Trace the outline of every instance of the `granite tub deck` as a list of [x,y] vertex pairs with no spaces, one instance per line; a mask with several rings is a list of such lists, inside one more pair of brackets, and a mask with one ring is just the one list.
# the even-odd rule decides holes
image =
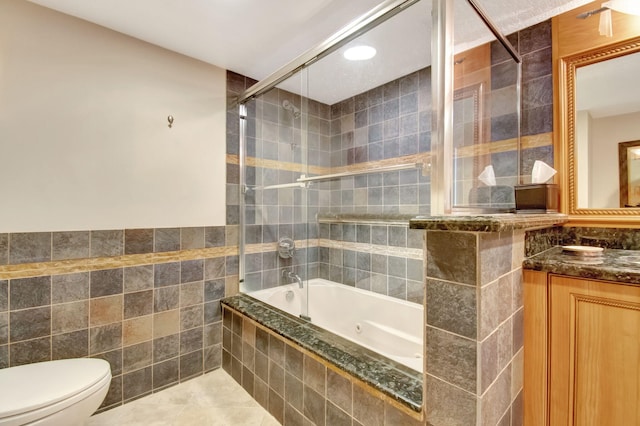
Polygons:
[[524,269],[534,270],[563,275],[589,279],[612,281],[625,284],[640,285],[640,250],[605,249],[600,257],[583,257],[563,253],[562,247],[558,246],[526,259],[523,264]]
[[421,373],[404,366],[312,324],[244,294],[239,294],[222,300],[223,307],[236,311],[242,314],[294,343],[363,382],[419,415],[422,408],[423,379]]

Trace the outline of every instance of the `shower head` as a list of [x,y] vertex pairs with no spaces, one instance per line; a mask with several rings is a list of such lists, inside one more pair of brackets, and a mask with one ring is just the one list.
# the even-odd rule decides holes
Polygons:
[[286,110],[294,112],[293,113],[294,118],[299,118],[301,114],[300,109],[298,108],[289,101],[285,99],[282,103],[282,107]]

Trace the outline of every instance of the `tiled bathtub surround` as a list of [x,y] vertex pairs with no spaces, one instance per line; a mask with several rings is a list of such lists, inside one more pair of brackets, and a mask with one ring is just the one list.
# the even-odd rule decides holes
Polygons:
[[[520,268],[524,246],[524,231],[512,230],[497,233],[428,231],[426,274],[427,340],[426,355],[432,366],[425,375],[427,388],[426,404],[428,420],[434,424],[520,424],[522,362]],[[407,233],[407,246],[395,245],[389,239],[391,224],[386,223],[387,246],[372,242],[373,225],[364,221],[355,224],[355,241],[351,241],[351,230],[340,222],[316,223],[316,213],[407,214],[429,213],[431,179],[415,170],[355,177],[316,184],[307,189],[277,189],[249,191],[247,195],[247,281],[249,289],[263,288],[281,280],[280,267],[296,267],[299,275],[339,277],[345,282],[381,290],[382,265],[386,265],[386,294],[406,293],[409,300],[420,300],[410,286],[419,282],[416,265],[397,265],[397,261],[415,258],[405,255],[415,248],[415,239]],[[301,129],[279,106],[289,93],[276,90],[249,105],[249,116],[260,120],[248,120],[247,175],[249,185],[291,183],[300,173],[317,174],[384,161],[405,161],[402,155],[429,150],[430,115],[426,96],[428,71],[424,70],[328,107],[296,97],[289,99],[309,117],[309,163],[307,167],[298,144],[304,140]],[[526,174],[536,158],[553,163],[551,140],[551,64],[549,23],[543,23],[509,36],[524,57],[521,134],[525,145],[521,158],[521,173]],[[228,72],[227,175],[228,223],[239,223],[238,113],[232,99],[254,81]],[[519,132],[511,115],[501,114],[498,105],[492,105],[491,142],[502,147],[491,156],[498,175],[510,178],[517,175],[517,158],[510,141]],[[515,92],[506,62],[495,49],[492,58],[492,80],[493,100],[510,99]],[[273,244],[281,236],[289,236],[302,243],[294,261],[283,262],[275,256]],[[263,404],[271,405],[267,377],[257,388]],[[358,240],[358,226],[371,225],[368,242]],[[283,394],[274,391],[274,408],[279,412]],[[396,292],[396,280],[406,280],[407,288]],[[394,272],[406,268],[406,277],[389,274],[391,264]],[[243,382],[245,370],[235,367],[236,375]],[[439,254],[429,252],[430,236],[432,245],[439,246]],[[372,258],[375,250],[385,258]],[[239,343],[230,351],[239,354]],[[454,306],[449,311],[437,306]],[[371,272],[365,266],[368,256]]]
[[[276,333],[228,306],[224,305],[223,368],[281,423],[287,425],[311,424],[320,426],[355,425],[424,425],[424,421],[419,421],[420,414],[396,402],[390,397],[345,372],[349,370],[373,377],[381,375],[375,387],[394,386],[416,403],[416,396],[420,401],[421,385],[415,378],[416,373],[405,374],[397,370],[394,377],[393,368],[386,367],[361,348],[355,349],[357,357],[348,351],[346,342],[292,317],[285,317],[256,303],[235,298],[228,303],[251,316],[258,316],[267,323],[278,328]],[[310,346],[321,353],[340,353],[337,364],[330,364],[308,349]],[[299,340],[307,349],[282,337],[280,333]]]
[[[385,222],[369,223],[362,221],[351,223],[333,222],[321,218],[319,226],[311,225],[318,230],[310,232],[304,227],[299,233],[294,226],[293,236],[297,246],[293,258],[284,260],[278,256],[274,238],[264,236],[271,231],[277,234],[278,230],[268,226],[252,225],[247,226],[246,270],[244,287],[247,292],[290,283],[283,275],[284,270],[293,270],[303,279],[321,278],[405,300],[422,303],[424,286],[423,261],[423,231],[408,229],[408,219],[388,226]],[[307,232],[318,237],[309,239],[303,239]]]
[[[316,220],[316,214],[430,214],[430,177],[415,169],[350,177],[314,184],[307,188],[259,189],[265,185],[292,183],[300,174],[317,175],[366,165],[371,169],[380,161],[407,163],[410,156],[429,154],[430,148],[431,113],[430,69],[424,69],[329,106],[277,88],[248,103],[246,162],[247,184],[252,188],[245,193],[247,244],[264,244],[262,252],[256,245],[246,260],[247,272],[245,283],[247,290],[269,287],[281,281],[279,268],[300,264],[298,275],[309,277],[342,278],[335,281],[381,290],[380,280],[386,280],[387,294],[405,294],[409,300],[416,300],[414,279],[404,275],[400,277],[362,268],[354,267],[349,263],[354,250],[343,251],[342,258],[326,244],[317,246],[311,240],[320,238]],[[545,22],[510,36],[511,41],[523,56],[522,117],[520,132],[523,136],[524,149],[520,158],[522,174],[529,173],[534,160],[541,159],[553,164],[551,148],[551,43],[550,22]],[[490,156],[498,177],[503,177],[513,184],[518,172],[516,150],[510,145],[518,133],[516,116],[504,105],[511,105],[515,98],[515,70],[504,51],[494,43],[491,49],[491,143]],[[228,223],[237,223],[239,208],[239,119],[235,97],[255,82],[230,71],[227,77],[228,98],[227,127],[227,199]],[[291,237],[298,241],[308,240],[292,262],[281,262],[269,244],[284,236]],[[281,106],[284,99],[302,109],[301,118],[295,118]],[[408,280],[406,286],[396,291],[397,278]]]
[[429,230],[426,234],[426,366],[426,400],[427,420],[433,424],[522,425],[523,306],[521,287],[524,231],[514,230],[497,233]]
[[[0,368],[35,362],[76,357],[98,357],[110,361],[113,377],[110,390],[101,408],[113,406],[180,382],[221,366],[222,334],[220,299],[237,291],[237,228],[220,226],[214,227],[18,234],[2,235],[8,265],[0,266]],[[72,271],[79,264],[83,272]]]
[[390,225],[383,223],[372,224],[368,223],[328,223],[324,220],[319,225],[319,277],[389,296],[422,304],[424,294],[423,231],[408,229],[408,223]]

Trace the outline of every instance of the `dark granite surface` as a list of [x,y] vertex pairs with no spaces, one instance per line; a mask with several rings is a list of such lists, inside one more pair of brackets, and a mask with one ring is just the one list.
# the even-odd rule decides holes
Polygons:
[[602,256],[596,257],[581,257],[569,254],[564,254],[562,248],[558,246],[527,259],[523,263],[524,269],[542,271],[576,277],[590,279],[613,281],[627,284],[640,285],[640,251],[632,250],[605,249]]
[[553,227],[526,231],[525,236],[525,257],[530,257],[559,245],[576,245],[573,243],[561,244],[562,239],[561,236],[563,227],[559,226],[555,226]]
[[239,294],[222,300],[223,304],[242,313],[280,335],[293,341],[310,351],[407,406],[413,410],[419,412],[422,405],[422,374],[382,356],[299,318],[295,317],[244,294]]
[[558,245],[580,245],[595,246],[612,249],[635,250],[640,250],[640,229],[626,228],[609,228],[575,227],[563,227],[559,237]]
[[626,228],[607,228],[559,226],[556,227],[527,231],[525,241],[525,256],[529,257],[559,245],[572,245],[595,246],[610,249],[633,250],[640,250],[640,229]]
[[423,217],[419,216],[410,220],[410,228],[415,229],[458,231],[483,232],[500,232],[518,229],[539,229],[549,227],[567,222],[568,216],[561,214],[510,214],[481,215],[477,216],[465,215],[455,216],[457,215]]

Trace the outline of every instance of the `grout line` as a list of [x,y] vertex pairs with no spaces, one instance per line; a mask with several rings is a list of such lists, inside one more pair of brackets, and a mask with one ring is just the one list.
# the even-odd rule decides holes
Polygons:
[[453,387],[470,395],[475,398],[476,398],[480,397],[474,393],[467,390],[457,385],[451,383],[445,380],[444,379],[429,373],[425,373],[425,376],[430,376],[435,379],[441,382]]
[[[450,335],[455,336],[474,343],[481,343],[476,339],[478,338],[472,338],[455,333],[429,324],[426,324],[426,327],[446,333]],[[425,347],[426,349],[426,345],[425,343]],[[426,343],[426,338],[425,341]]]

